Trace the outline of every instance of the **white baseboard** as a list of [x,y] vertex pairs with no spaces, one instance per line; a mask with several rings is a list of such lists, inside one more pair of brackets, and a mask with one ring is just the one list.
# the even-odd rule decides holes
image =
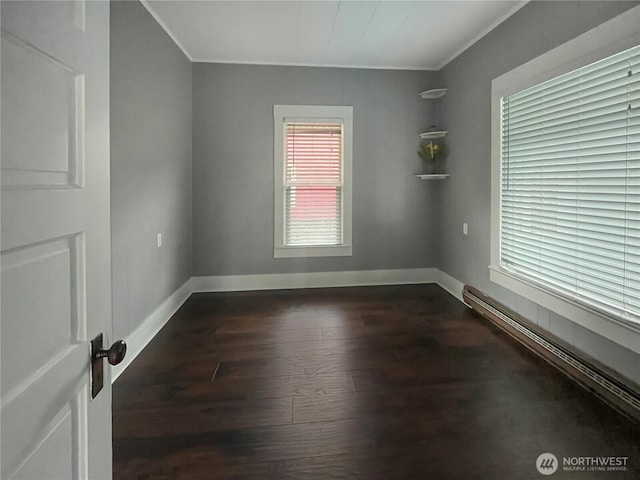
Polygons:
[[439,278],[439,271],[434,268],[378,270],[325,272],[248,275],[210,276],[192,277],[193,292],[216,292],[310,288],[361,286],[425,283],[437,283]]
[[139,325],[137,329],[126,338],[127,347],[127,351],[124,361],[118,365],[113,366],[111,372],[112,376],[111,381],[114,382],[168,321],[179,308],[180,308],[193,292],[191,284],[193,279],[189,279],[173,293],[153,312]]
[[437,269],[439,277],[436,283],[453,296],[459,300],[464,303],[462,295],[464,284],[458,280],[444,272]]
[[462,283],[445,273],[435,268],[374,270],[276,274],[249,275],[209,276],[192,277],[173,293],[126,338],[127,346],[127,355],[122,363],[112,368],[112,382],[114,382],[192,294],[196,292],[216,292],[310,288],[391,285],[426,283],[436,283],[453,296],[462,301]]

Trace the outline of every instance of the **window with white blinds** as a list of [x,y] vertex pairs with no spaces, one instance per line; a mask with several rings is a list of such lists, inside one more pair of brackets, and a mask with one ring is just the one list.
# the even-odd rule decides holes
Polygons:
[[275,236],[274,257],[328,256],[351,255],[351,151],[352,107],[274,105],[275,177]]
[[286,140],[286,158],[284,187],[286,192],[285,203],[285,246],[307,246],[338,245],[342,243],[342,197],[343,177],[342,172],[343,150],[342,146],[343,128],[342,123],[315,123],[311,122],[301,123],[285,120]]
[[501,99],[500,210],[500,267],[569,299],[617,318],[640,322],[640,45]]

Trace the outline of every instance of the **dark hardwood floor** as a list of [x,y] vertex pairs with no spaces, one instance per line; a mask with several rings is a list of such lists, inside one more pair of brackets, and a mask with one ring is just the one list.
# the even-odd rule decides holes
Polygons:
[[369,479],[541,479],[534,462],[541,453],[550,452],[558,457],[627,456],[627,472],[557,470],[549,479],[640,479],[639,427],[592,396],[435,285],[399,286],[193,295],[115,383],[113,391],[114,479]]

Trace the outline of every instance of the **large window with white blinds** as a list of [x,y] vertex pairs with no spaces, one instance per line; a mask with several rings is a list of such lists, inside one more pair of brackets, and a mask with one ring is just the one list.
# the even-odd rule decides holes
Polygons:
[[499,267],[536,285],[611,317],[640,323],[640,46],[636,46],[517,92],[500,97],[500,206]]
[[274,107],[275,157],[275,244],[274,253],[275,257],[351,255],[351,131],[352,107],[299,106],[276,106]]

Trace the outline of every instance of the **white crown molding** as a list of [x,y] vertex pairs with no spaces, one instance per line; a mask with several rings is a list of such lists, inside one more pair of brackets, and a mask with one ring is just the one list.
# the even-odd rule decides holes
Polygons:
[[479,34],[473,38],[437,67],[411,66],[410,65],[400,66],[352,65],[328,64],[302,63],[280,63],[274,62],[236,61],[224,59],[193,57],[173,32],[155,11],[148,0],[139,0],[156,21],[189,60],[193,63],[201,63],[245,65],[300,67],[327,68],[360,69],[404,71],[428,71],[435,72],[439,71],[516,12],[526,5],[531,0],[521,0],[515,3],[514,7],[509,10],[490,25]]
[[480,33],[474,37],[439,66],[434,70],[439,71],[459,56],[502,23],[527,4],[531,0],[522,0],[518,2],[504,14]]
[[299,67],[322,68],[356,69],[365,70],[379,70],[402,71],[423,71],[436,72],[440,69],[415,66],[388,66],[358,65],[325,64],[303,63],[285,63],[250,61],[236,61],[225,59],[217,59],[195,58],[191,61],[195,63],[233,65],[267,66],[280,67]]
[[161,27],[176,45],[182,52],[192,63],[194,62],[193,58],[189,53],[182,43],[178,40],[177,36],[172,32],[166,24],[154,10],[149,3],[148,0],[139,0],[140,2],[146,9]]

